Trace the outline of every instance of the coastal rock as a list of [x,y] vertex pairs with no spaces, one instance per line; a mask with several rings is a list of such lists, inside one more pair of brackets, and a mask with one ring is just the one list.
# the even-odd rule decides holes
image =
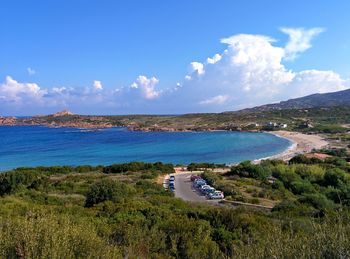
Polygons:
[[17,122],[17,118],[15,117],[1,117],[0,115],[0,125],[9,126],[17,125],[16,124]]

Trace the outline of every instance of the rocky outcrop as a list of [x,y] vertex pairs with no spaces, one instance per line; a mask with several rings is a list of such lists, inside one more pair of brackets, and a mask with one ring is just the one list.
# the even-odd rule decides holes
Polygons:
[[16,125],[17,121],[18,120],[14,117],[1,117],[0,115],[0,125],[9,126],[11,126]]
[[73,115],[75,114],[67,110],[62,110],[64,111],[58,112],[52,115],[54,117],[69,116]]
[[58,128],[61,127],[75,128],[90,129],[96,129],[109,128],[113,127],[113,125],[109,123],[105,122],[106,123],[100,122],[91,122],[79,121],[80,120],[76,121],[58,122],[53,122],[46,124],[44,124],[45,126]]

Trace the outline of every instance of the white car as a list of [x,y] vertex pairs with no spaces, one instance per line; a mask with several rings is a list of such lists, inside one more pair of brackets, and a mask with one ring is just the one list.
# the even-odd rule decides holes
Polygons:
[[215,191],[215,192],[209,194],[208,197],[210,199],[224,199],[224,195],[223,192],[219,191]]
[[209,185],[203,185],[199,188],[202,190],[203,190],[211,188],[213,188]]

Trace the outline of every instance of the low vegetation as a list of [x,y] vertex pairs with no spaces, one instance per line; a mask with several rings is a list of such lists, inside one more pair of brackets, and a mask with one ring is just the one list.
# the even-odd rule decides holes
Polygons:
[[236,200],[240,197],[247,202],[264,203],[264,200],[273,201],[274,209],[270,212],[240,208],[220,207],[190,204],[176,198],[155,181],[158,176],[174,171],[173,166],[160,163],[133,163],[107,166],[53,167],[19,168],[0,175],[0,258],[222,258],[346,258],[350,256],[350,241],[348,237],[350,233],[350,166],[346,161],[349,156],[341,151],[325,151],[333,154],[333,159],[314,160],[301,156],[294,158],[288,165],[281,161],[265,161],[258,165],[245,162],[231,168],[229,172],[222,174],[206,171],[203,175],[209,183],[222,189],[226,195]]

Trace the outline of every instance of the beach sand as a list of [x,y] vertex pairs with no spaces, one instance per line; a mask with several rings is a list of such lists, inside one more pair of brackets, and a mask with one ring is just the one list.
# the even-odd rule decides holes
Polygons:
[[279,137],[285,138],[291,141],[292,145],[285,151],[277,155],[266,158],[265,159],[280,159],[285,161],[289,160],[296,155],[310,152],[314,149],[318,149],[323,148],[328,146],[329,144],[322,136],[318,135],[310,135],[297,132],[283,131],[275,131],[271,132],[267,132],[275,135]]

